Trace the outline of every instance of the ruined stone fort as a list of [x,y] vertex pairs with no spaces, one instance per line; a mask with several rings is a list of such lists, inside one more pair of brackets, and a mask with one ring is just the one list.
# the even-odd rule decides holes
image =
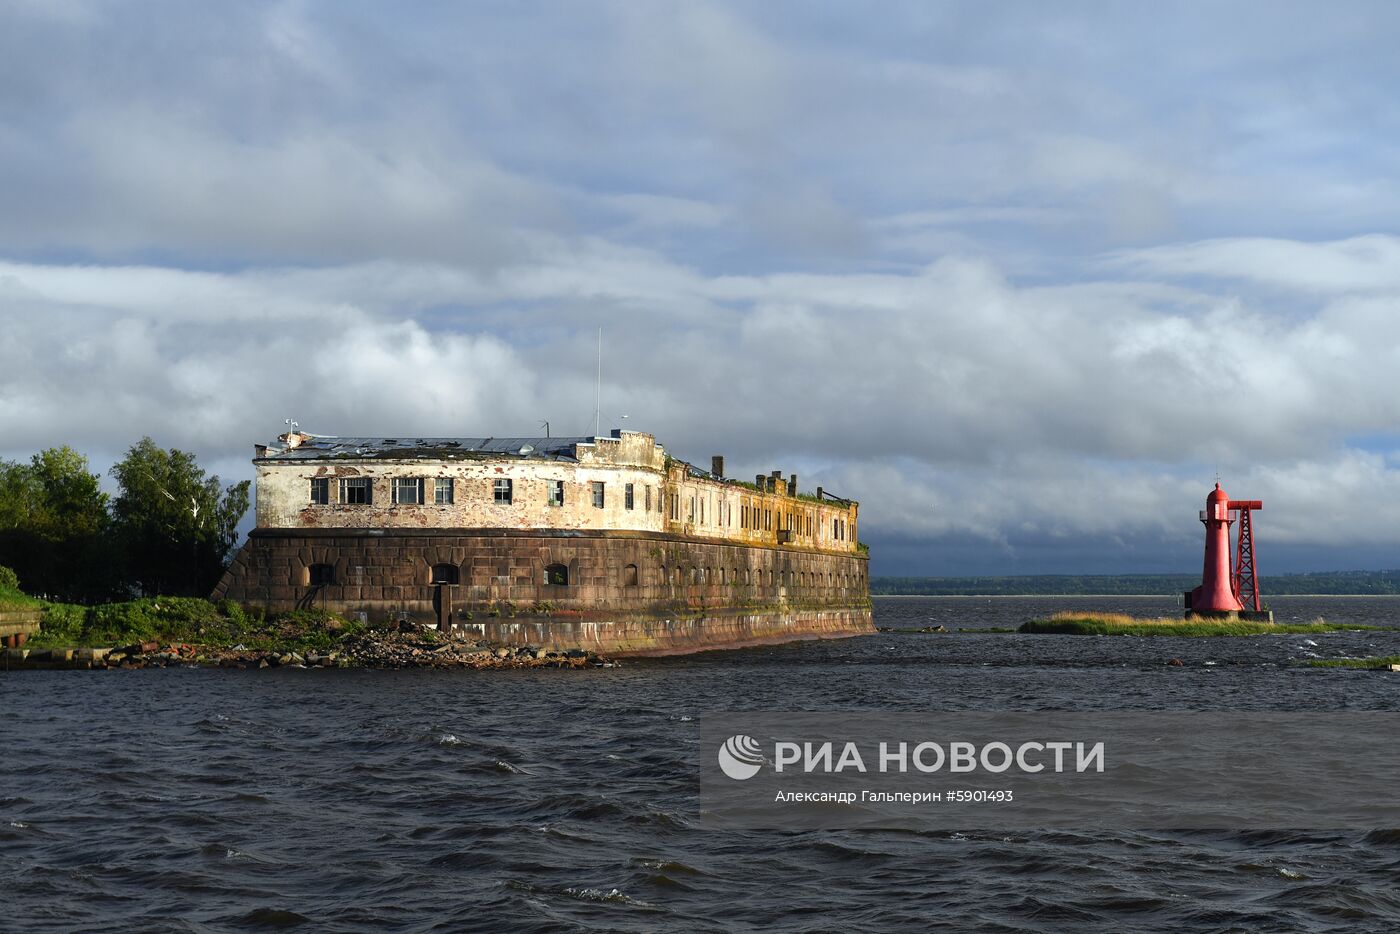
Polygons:
[[317,607],[370,621],[412,620],[492,641],[624,653],[664,653],[871,632],[866,550],[858,543],[858,504],[823,491],[800,493],[796,478],[776,471],[747,482],[725,477],[721,456],[706,470],[672,457],[647,432],[613,431],[610,437],[540,438],[329,438],[293,431],[255,450],[257,524],[213,595],[268,610]]

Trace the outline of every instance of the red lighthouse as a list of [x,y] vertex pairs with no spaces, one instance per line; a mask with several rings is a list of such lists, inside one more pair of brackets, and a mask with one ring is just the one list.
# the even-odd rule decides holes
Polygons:
[[[1231,501],[1218,482],[1207,498],[1206,509],[1199,514],[1206,531],[1202,585],[1185,594],[1187,613],[1232,614],[1245,612],[1245,600],[1251,604],[1250,616],[1264,615],[1260,610],[1251,517],[1253,511],[1262,508],[1262,501]],[[1237,553],[1233,566],[1230,543],[1230,527],[1239,518],[1239,539]]]
[[1228,496],[1217,483],[1207,499],[1206,509],[1200,517],[1206,529],[1205,550],[1202,585],[1192,591],[1189,609],[1198,612],[1237,612],[1244,609],[1233,588],[1229,534],[1231,521]]

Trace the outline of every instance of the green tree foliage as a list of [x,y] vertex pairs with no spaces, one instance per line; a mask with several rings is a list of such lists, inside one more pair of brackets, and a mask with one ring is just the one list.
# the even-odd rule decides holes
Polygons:
[[237,541],[236,525],[249,506],[249,480],[222,488],[218,476],[207,476],[192,454],[175,449],[163,450],[148,437],[133,446],[112,469],[120,490],[111,507],[117,540],[123,551],[128,579],[145,594],[206,595],[216,584]]
[[28,464],[0,462],[0,562],[16,569],[30,591],[69,599],[86,600],[110,595],[118,583],[118,570],[113,566],[107,495],[101,490],[99,477],[89,471],[87,458],[66,445],[38,452]]

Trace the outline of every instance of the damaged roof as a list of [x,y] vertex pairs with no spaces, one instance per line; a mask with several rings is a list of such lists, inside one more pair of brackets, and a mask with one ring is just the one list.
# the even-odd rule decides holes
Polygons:
[[513,438],[434,438],[322,437],[302,435],[300,443],[292,447],[288,441],[282,441],[283,447],[269,446],[260,459],[293,460],[338,459],[393,459],[416,458],[447,459],[486,455],[561,460],[575,460],[575,445],[592,444],[597,440],[591,437]]

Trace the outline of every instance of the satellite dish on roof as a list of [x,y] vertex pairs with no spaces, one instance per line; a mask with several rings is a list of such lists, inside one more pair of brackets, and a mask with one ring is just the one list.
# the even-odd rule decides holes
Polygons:
[[533,445],[526,443],[518,450],[518,454],[522,456],[527,455],[535,451],[535,447]]

